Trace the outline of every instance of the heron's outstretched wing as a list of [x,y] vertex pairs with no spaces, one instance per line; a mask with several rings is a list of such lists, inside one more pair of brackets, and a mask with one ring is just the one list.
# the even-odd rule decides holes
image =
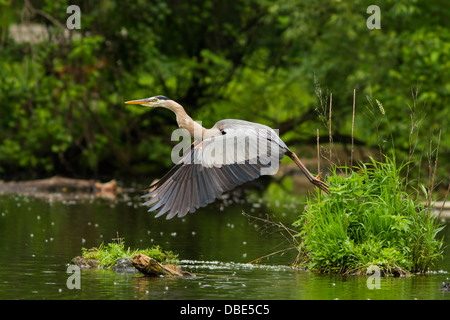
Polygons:
[[[190,150],[184,155],[183,159],[158,181],[150,187],[152,191],[143,197],[150,198],[144,205],[152,206],[149,211],[159,210],[157,217],[167,213],[166,219],[172,219],[175,215],[181,217],[211,203],[223,193],[232,189],[239,185],[258,178],[274,166],[274,157],[277,166],[284,153],[285,149],[280,149],[278,145],[265,137],[259,136],[258,132],[248,130],[244,132],[234,132],[229,126],[226,132],[193,144]],[[272,153],[268,156],[262,153],[256,146],[258,144],[262,145],[269,144],[268,148],[278,146],[277,148],[273,148]],[[250,137],[247,141],[241,137]],[[227,144],[231,139],[235,142]],[[239,137],[241,141],[235,141]]]

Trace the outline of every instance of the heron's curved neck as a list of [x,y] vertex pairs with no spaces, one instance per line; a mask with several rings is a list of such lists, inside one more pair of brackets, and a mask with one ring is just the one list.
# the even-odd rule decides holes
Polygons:
[[201,134],[203,137],[203,134],[206,129],[204,128],[198,123],[192,120],[192,118],[186,113],[184,109],[181,105],[174,101],[168,101],[165,106],[168,109],[175,113],[177,122],[179,127],[185,129],[190,133],[191,137],[196,137],[194,136]]

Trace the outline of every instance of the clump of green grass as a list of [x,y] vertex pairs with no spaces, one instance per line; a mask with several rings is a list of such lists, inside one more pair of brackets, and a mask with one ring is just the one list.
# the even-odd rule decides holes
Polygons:
[[82,256],[86,259],[91,259],[98,260],[99,265],[106,268],[111,268],[116,262],[118,260],[122,258],[131,258],[135,255],[140,254],[146,255],[164,264],[176,264],[178,257],[179,256],[170,251],[162,251],[161,246],[154,246],[150,248],[142,249],[135,249],[133,250],[129,248],[125,249],[125,244],[123,240],[122,241],[110,243],[105,246],[103,242],[98,248],[95,247],[90,249],[82,248]]
[[400,176],[401,168],[397,168],[395,161],[386,158],[384,163],[371,159],[371,163],[358,165],[356,172],[343,167],[344,174],[339,173],[337,167],[327,179],[331,192],[324,197],[320,192],[308,197],[306,209],[295,224],[301,230],[297,235],[300,239],[298,264],[318,272],[327,272],[345,274],[365,274],[369,266],[376,265],[384,275],[403,275],[411,273],[426,273],[436,260],[442,257],[443,241],[437,236],[444,227],[437,223],[436,218],[430,214],[430,210],[418,203],[418,191],[414,198],[405,192],[404,180]]

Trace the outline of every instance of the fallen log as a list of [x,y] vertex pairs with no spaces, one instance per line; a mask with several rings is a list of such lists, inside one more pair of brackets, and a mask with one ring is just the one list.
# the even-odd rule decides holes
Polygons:
[[95,188],[95,181],[93,180],[72,179],[58,176],[55,176],[47,179],[29,180],[30,181],[6,182],[0,181],[0,190],[22,191],[43,190],[61,190],[65,188],[80,189],[85,189],[90,190]]
[[76,192],[77,194],[81,194],[85,193],[89,195],[93,193],[96,197],[113,196],[122,191],[117,185],[116,179],[105,183],[101,183],[92,179],[84,180],[86,179],[75,179],[55,176],[50,178],[25,181],[17,181],[5,182],[0,179],[0,194],[13,193],[27,195],[42,195],[54,193],[68,194]]
[[131,264],[138,270],[145,275],[150,276],[168,276],[189,277],[193,277],[194,275],[186,271],[181,270],[181,268],[175,265],[167,264],[165,265],[161,264],[154,259],[147,256],[143,254],[136,254],[132,259]]

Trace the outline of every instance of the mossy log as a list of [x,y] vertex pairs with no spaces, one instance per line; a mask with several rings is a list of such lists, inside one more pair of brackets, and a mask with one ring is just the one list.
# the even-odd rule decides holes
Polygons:
[[98,268],[99,266],[99,260],[93,259],[87,259],[82,256],[78,256],[74,258],[73,258],[71,262],[71,264],[78,266],[81,268]]
[[175,265],[171,265],[169,264],[165,265],[161,264],[154,259],[147,256],[143,254],[136,254],[132,259],[131,264],[143,274],[149,276],[171,276],[186,277],[190,277],[194,276],[191,273],[181,270],[181,268]]

